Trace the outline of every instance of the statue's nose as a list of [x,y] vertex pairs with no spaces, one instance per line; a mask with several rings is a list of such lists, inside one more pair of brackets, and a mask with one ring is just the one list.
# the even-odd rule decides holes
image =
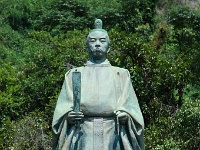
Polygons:
[[100,41],[98,39],[95,44],[96,47],[99,47],[100,45]]

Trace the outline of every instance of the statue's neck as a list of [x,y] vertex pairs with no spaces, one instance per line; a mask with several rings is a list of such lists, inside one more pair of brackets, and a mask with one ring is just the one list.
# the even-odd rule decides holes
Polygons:
[[106,61],[107,59],[108,58],[104,57],[100,59],[96,59],[92,57],[89,57],[89,60],[92,62],[96,64],[100,64]]

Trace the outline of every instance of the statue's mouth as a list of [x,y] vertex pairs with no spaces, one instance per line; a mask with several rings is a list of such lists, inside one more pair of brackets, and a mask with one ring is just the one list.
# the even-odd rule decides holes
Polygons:
[[100,49],[95,49],[94,52],[102,52],[102,50]]

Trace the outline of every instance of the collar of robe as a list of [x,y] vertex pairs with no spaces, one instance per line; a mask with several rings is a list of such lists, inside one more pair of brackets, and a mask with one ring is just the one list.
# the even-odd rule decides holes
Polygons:
[[86,62],[85,66],[92,67],[107,67],[111,66],[110,62],[106,59],[105,61],[99,64],[97,64],[91,61],[90,60]]

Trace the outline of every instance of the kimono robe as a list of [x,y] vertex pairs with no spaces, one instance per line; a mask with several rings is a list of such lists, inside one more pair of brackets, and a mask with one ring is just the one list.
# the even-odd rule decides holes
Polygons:
[[[144,138],[143,140],[144,124],[143,117],[133,88],[131,82],[128,70],[117,67],[111,66],[107,59],[103,64],[95,64],[89,61],[82,67],[72,69],[66,73],[65,78],[60,95],[59,96],[54,113],[52,125],[53,131],[53,150],[144,150]],[[72,74],[75,70],[81,72],[81,110],[84,115],[83,121],[78,128],[68,123],[67,118],[67,113],[73,110]],[[128,115],[128,122],[124,125],[120,125],[116,116],[116,111],[126,112]]]

